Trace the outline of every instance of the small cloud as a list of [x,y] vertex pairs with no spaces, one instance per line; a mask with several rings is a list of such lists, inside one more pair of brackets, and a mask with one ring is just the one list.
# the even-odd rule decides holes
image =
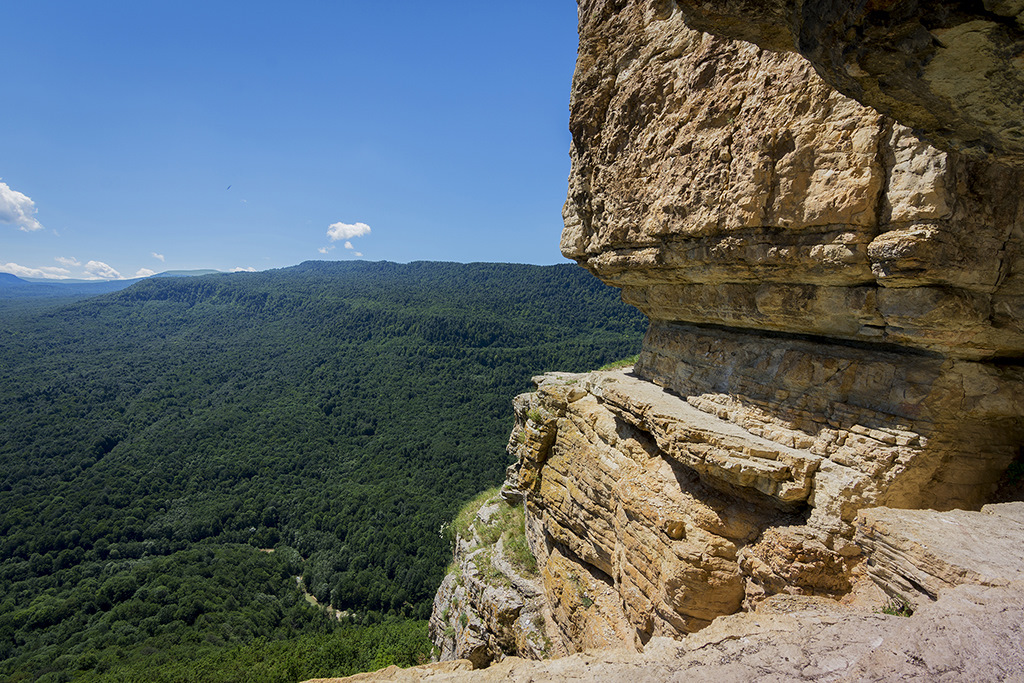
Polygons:
[[20,192],[11,189],[6,183],[0,182],[0,222],[16,225],[22,230],[28,232],[44,228],[33,216],[36,212],[35,204],[32,199]]
[[232,268],[230,272],[257,272],[254,267],[236,267]]
[[106,263],[93,260],[89,260],[85,266],[85,274],[88,279],[103,279],[110,280],[122,278],[121,274],[115,269]]
[[364,255],[360,252],[354,252],[354,256],[358,257],[362,257]]
[[81,264],[76,258],[72,257],[55,257],[56,261],[64,266],[72,267],[76,266],[80,266]]
[[146,268],[140,268],[135,275],[135,277],[149,277],[156,274],[156,271]]
[[165,256],[156,252],[152,252],[152,257],[162,262],[166,261],[165,260]]
[[336,247],[334,246],[336,245],[330,245],[328,246],[322,247],[318,249],[318,252],[322,254],[327,254]]
[[350,250],[355,249],[350,241],[346,241],[344,244],[344,248]]
[[371,233],[371,228],[363,223],[347,224],[339,222],[330,225],[327,232],[327,235],[331,241],[335,241],[348,240],[355,237],[359,237]]
[[4,264],[0,264],[0,272],[5,272],[10,273],[19,277],[55,279],[59,279],[70,274],[70,271],[64,268],[54,267],[31,268],[14,263],[8,263]]

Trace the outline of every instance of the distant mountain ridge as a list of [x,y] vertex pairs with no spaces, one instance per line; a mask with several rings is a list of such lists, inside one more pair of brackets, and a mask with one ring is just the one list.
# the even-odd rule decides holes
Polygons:
[[[37,299],[46,300],[67,298],[78,299],[119,291],[148,278],[134,278],[115,280],[53,279],[33,278],[24,278],[10,273],[0,272],[0,302],[7,299]],[[196,269],[194,270],[169,270],[147,277],[156,278],[193,277],[224,273],[214,269]]]
[[10,273],[0,272],[0,288],[15,287],[29,286],[31,283]]

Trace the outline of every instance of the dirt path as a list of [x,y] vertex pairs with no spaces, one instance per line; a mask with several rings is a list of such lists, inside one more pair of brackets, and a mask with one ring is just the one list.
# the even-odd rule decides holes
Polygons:
[[314,595],[310,594],[306,589],[300,576],[295,576],[296,584],[302,592],[307,602],[312,605],[324,611],[324,612],[338,620],[346,619],[352,616],[350,612],[336,609],[329,605],[324,605],[319,602]]

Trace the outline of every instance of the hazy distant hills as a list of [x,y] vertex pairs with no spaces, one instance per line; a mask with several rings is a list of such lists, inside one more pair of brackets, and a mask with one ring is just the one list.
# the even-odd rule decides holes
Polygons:
[[[7,299],[55,299],[64,298],[75,299],[115,292],[126,288],[145,278],[103,281],[67,279],[58,280],[50,279],[22,278],[12,274],[0,272],[0,301]],[[151,276],[155,278],[172,277],[186,277],[216,274],[221,271],[208,270],[189,270],[167,271]]]

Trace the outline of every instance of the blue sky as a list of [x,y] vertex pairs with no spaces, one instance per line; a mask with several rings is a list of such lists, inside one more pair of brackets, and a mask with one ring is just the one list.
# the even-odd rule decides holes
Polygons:
[[0,270],[30,277],[127,277],[173,269],[268,269],[315,259],[498,261],[546,264],[562,262],[558,244],[569,163],[568,100],[576,47],[576,4],[571,0],[358,2],[183,0],[23,0],[5,3],[0,51],[5,95],[0,118]]

